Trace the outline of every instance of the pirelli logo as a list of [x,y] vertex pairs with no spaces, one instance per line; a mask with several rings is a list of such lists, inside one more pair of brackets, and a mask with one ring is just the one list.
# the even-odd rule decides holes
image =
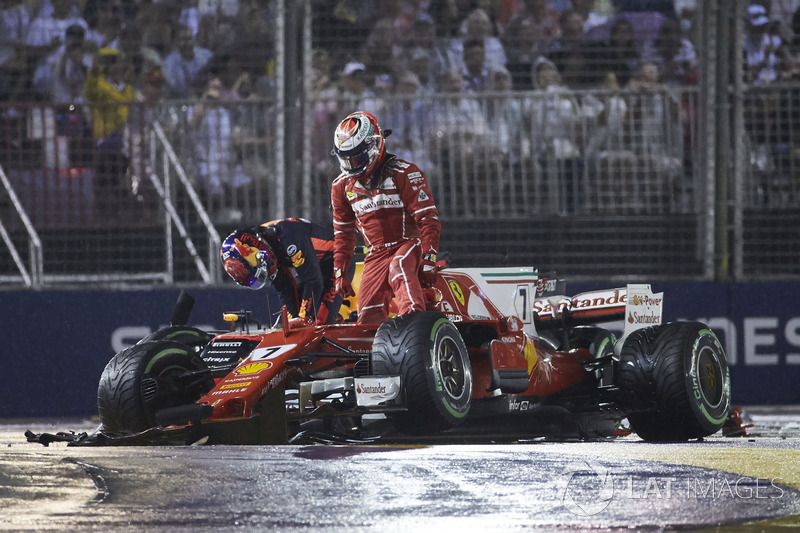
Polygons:
[[253,383],[249,381],[247,382],[237,383],[233,383],[222,385],[219,390],[225,390],[237,388],[241,388],[246,387],[252,384]]

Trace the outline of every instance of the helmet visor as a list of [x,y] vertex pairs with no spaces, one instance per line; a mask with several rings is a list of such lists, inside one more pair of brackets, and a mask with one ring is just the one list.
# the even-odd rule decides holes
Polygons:
[[345,151],[335,150],[342,172],[352,175],[355,175],[364,172],[369,166],[378,156],[380,151],[375,138],[372,138],[353,150]]
[[354,172],[365,169],[368,165],[370,161],[369,152],[365,150],[360,153],[353,155],[339,155],[338,157],[342,171],[349,172]]
[[255,270],[254,274],[252,276],[249,280],[247,287],[254,290],[258,290],[266,286],[270,285],[271,279],[267,268],[263,266],[258,266]]

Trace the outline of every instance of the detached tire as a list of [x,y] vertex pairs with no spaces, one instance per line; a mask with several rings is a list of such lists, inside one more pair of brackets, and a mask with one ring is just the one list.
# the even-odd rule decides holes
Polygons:
[[472,376],[470,362],[465,345],[456,327],[442,313],[426,311],[395,317],[382,324],[376,334],[371,355],[372,373],[376,375],[400,375],[407,408],[406,412],[392,414],[391,418],[400,431],[415,434],[440,431],[458,425],[463,422],[470,409],[472,393]]
[[679,322],[637,330],[627,338],[620,354],[619,367],[619,384],[622,404],[633,411],[628,417],[632,430],[645,440],[660,442],[689,440],[710,435],[722,428],[731,405],[730,381],[727,361],[718,339],[706,325],[698,322]]
[[116,354],[104,368],[98,388],[98,410],[103,429],[110,432],[129,433],[139,432],[157,426],[155,414],[162,409],[193,403],[212,388],[214,383],[209,372],[186,379],[185,373],[208,370],[206,364],[194,350],[185,344],[167,340],[141,342]]

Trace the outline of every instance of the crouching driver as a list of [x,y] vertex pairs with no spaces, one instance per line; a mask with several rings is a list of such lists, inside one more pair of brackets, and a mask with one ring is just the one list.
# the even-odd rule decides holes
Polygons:
[[328,324],[338,322],[343,296],[335,292],[335,281],[333,273],[333,260],[334,238],[332,229],[303,219],[288,218],[266,223],[253,228],[237,230],[224,239],[221,248],[221,260],[228,275],[241,286],[257,290],[270,285],[278,291],[282,303],[293,317],[303,318],[307,323]]

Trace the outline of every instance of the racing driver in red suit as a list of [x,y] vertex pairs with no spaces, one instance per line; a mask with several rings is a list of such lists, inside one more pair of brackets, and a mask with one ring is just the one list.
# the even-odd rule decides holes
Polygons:
[[432,286],[436,278],[436,260],[441,228],[437,209],[425,176],[417,166],[386,152],[385,137],[374,115],[360,110],[347,116],[335,130],[333,152],[339,160],[341,173],[333,182],[331,194],[334,236],[334,273],[337,291],[345,297],[353,295],[353,289],[346,275],[354,251],[357,227],[367,248],[358,298],[358,322],[365,324],[383,323],[388,317],[388,309],[393,296],[396,300],[399,315],[425,310],[423,287]]

